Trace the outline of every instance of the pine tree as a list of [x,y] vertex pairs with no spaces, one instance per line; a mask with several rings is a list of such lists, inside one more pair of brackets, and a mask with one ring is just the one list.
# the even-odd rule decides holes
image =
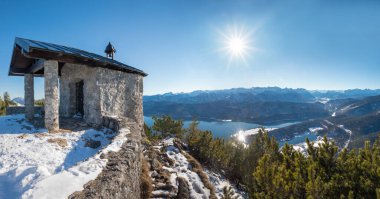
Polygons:
[[[223,170],[228,178],[240,187],[245,187],[251,198],[374,198],[380,194],[380,138],[372,144],[366,142],[364,147],[359,150],[352,150],[342,149],[338,154],[338,148],[335,143],[325,137],[322,142],[316,146],[306,138],[307,148],[307,155],[295,150],[292,145],[286,144],[280,150],[277,141],[269,136],[265,130],[261,130],[253,138],[251,143],[246,147],[234,141],[226,141],[213,137],[211,132],[198,129],[198,124],[195,120],[186,131],[187,133],[186,139],[191,153],[201,162],[214,169]],[[229,198],[228,191],[226,187],[224,197]]]
[[1,95],[0,97],[0,115],[5,115],[6,109],[6,107],[4,101],[3,102]]
[[152,131],[150,127],[145,123],[144,124],[144,131],[146,135],[149,139],[153,137]]
[[4,98],[5,107],[7,107],[12,104],[10,96],[8,92],[4,92],[3,96]]
[[178,138],[182,138],[183,134],[183,128],[182,130],[183,125],[183,121],[181,120],[173,120],[170,116],[154,117],[156,116],[152,117],[154,121],[154,123],[152,127],[153,130],[161,133],[161,136],[165,138],[165,137],[173,135],[177,137]]

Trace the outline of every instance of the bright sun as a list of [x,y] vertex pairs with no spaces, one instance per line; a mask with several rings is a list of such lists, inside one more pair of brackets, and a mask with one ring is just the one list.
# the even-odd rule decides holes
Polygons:
[[244,41],[244,39],[236,37],[232,38],[230,38],[228,42],[228,48],[231,54],[235,56],[241,56],[245,54],[247,50],[248,46],[246,41]]
[[246,62],[247,57],[251,55],[252,51],[256,49],[252,46],[252,31],[248,31],[242,26],[238,27],[240,26],[232,25],[234,26],[229,26],[224,32],[220,31],[224,45],[222,49],[225,53],[229,55],[229,65],[233,60]]

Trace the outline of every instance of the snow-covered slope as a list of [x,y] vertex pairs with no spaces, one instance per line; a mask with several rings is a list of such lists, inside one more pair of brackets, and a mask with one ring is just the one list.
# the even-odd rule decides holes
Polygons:
[[84,184],[93,179],[101,172],[107,161],[106,159],[101,159],[99,154],[111,151],[118,151],[123,143],[126,141],[125,134],[129,132],[122,132],[117,135],[112,131],[108,129],[95,130],[91,129],[76,131],[71,131],[63,130],[57,133],[47,133],[47,129],[37,129],[25,121],[23,115],[8,116],[0,117],[0,198],[4,199],[11,198],[65,198],[75,191],[81,190]]
[[[193,167],[195,167],[191,162],[195,160],[189,160],[190,155],[176,147],[173,137],[162,140],[158,145],[153,146],[153,149],[158,156],[152,159],[146,156],[152,163],[153,171],[150,171],[154,186],[151,198],[161,198],[176,197],[179,189],[184,189],[183,187],[179,187],[178,178],[185,179],[186,183],[188,186],[190,198],[199,199],[197,198],[204,199],[210,198],[211,194],[211,190],[206,186],[198,173],[194,171]],[[241,199],[247,197],[245,193],[237,191],[236,187],[221,175],[207,170],[202,171],[215,189],[215,195],[217,198],[221,198],[223,194],[223,187],[231,187],[234,192],[237,199]],[[165,173],[170,174],[169,179],[166,183],[160,181]],[[159,159],[162,163],[153,163]],[[148,153],[153,154],[150,152],[145,151],[146,155]],[[156,165],[162,165],[163,166],[153,166]],[[163,163],[162,161],[166,159]]]
[[192,167],[188,160],[187,159],[173,144],[173,138],[166,140],[162,143],[166,146],[166,153],[170,159],[171,158],[175,162],[173,167],[164,167],[164,169],[168,170],[171,174],[170,179],[172,184],[175,185],[177,180],[176,181],[177,177],[182,177],[186,179],[188,181],[190,190],[190,196],[193,198],[204,198],[206,199],[210,197],[210,190],[206,188],[198,175],[198,174],[191,170],[189,169]]

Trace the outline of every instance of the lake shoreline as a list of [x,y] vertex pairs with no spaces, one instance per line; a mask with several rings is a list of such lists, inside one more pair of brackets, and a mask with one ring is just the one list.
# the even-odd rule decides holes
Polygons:
[[[247,131],[259,128],[271,129],[275,129],[284,127],[299,123],[299,121],[295,122],[289,122],[283,123],[276,125],[262,125],[254,123],[231,121],[212,120],[208,119],[210,120],[197,120],[199,123],[199,128],[202,130],[208,130],[212,132],[214,137],[217,137],[222,138],[227,140],[231,138],[231,136],[241,131]],[[148,126],[152,126],[154,122],[151,116],[144,116],[144,121]],[[183,120],[184,124],[184,128],[187,128],[192,121],[190,120]]]
[[[173,119],[178,120],[187,121],[191,121],[196,120],[196,121],[215,122],[235,122],[248,123],[257,125],[262,126],[275,126],[287,123],[299,123],[305,121],[307,120],[297,120],[287,119],[272,121],[266,121],[268,122],[257,120],[243,120],[226,119],[208,118],[203,118],[201,117],[197,118],[191,117],[186,117],[182,118],[172,117]],[[151,118],[155,116],[160,117],[162,116],[152,115],[144,115],[144,117],[149,117]]]

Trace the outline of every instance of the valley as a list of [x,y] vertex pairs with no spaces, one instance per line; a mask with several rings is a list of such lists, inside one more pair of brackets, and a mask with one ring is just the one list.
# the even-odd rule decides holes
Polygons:
[[[283,89],[276,87],[269,87],[265,88],[255,88],[245,89],[241,88],[213,91],[196,91],[191,93],[167,94],[144,97],[144,116],[169,115],[176,119],[182,119],[188,121],[195,119],[201,121],[200,128],[204,130],[211,130],[217,137],[228,138],[235,133],[260,127],[271,128],[270,135],[274,136],[281,144],[286,142],[296,145],[302,145],[307,137],[313,141],[321,137],[326,136],[330,139],[335,141],[339,148],[355,148],[363,146],[366,139],[372,141],[377,138],[380,131],[380,90],[365,90],[355,89],[343,91],[310,91],[303,89]],[[252,135],[246,137],[244,142],[249,142]],[[309,129],[319,129],[314,131]]]

